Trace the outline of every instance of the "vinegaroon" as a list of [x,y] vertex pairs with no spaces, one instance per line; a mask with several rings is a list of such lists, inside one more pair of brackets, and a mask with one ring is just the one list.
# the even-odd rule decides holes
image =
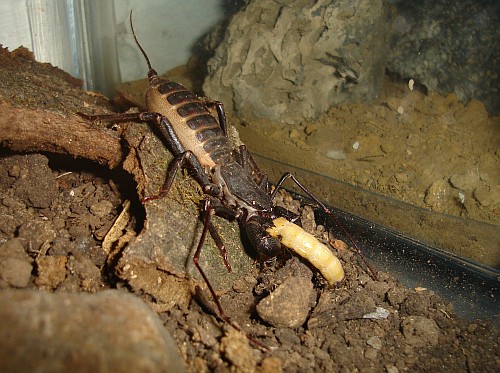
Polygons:
[[[265,230],[274,228],[273,220],[282,217],[292,222],[298,219],[295,214],[281,207],[273,206],[275,195],[287,179],[292,179],[296,185],[330,215],[334,216],[325,205],[320,201],[290,173],[285,173],[280,179],[271,193],[266,175],[261,172],[244,145],[235,150],[231,149],[227,137],[227,124],[223,106],[220,102],[203,100],[181,85],[172,81],[161,79],[152,67],[147,55],[138,41],[133,27],[131,10],[130,23],[133,37],[148,66],[149,87],[146,94],[147,112],[89,116],[80,114],[89,120],[124,121],[138,121],[154,123],[174,155],[174,159],[169,166],[165,182],[158,194],[142,198],[142,203],[164,197],[169,191],[179,168],[187,168],[199,184],[205,194],[203,210],[203,230],[193,258],[193,262],[204,280],[218,309],[221,318],[236,329],[241,330],[226,314],[208,278],[198,262],[208,231],[221,253],[225,266],[231,271],[223,241],[211,221],[214,214],[230,220],[237,220],[257,252],[266,257],[275,257],[281,253],[280,235],[288,236],[289,242],[304,230],[296,225],[293,229],[287,228],[273,237]],[[262,348],[269,349],[265,345],[247,336],[252,343]],[[216,119],[208,108],[215,109],[218,114]],[[337,281],[342,279],[343,275],[337,277]]]

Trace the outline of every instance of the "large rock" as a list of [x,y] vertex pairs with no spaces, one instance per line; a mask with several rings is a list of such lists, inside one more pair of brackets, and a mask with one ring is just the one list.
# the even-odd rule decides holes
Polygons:
[[460,100],[467,101],[473,98],[481,100],[492,113],[500,113],[500,94],[498,88],[500,84],[500,30],[498,26],[500,21],[500,2],[493,0],[465,0],[453,2],[445,0],[423,0],[419,1],[402,1],[398,3],[398,14],[394,23],[394,39],[387,68],[405,78],[411,78],[430,89],[444,95],[454,92]]
[[322,0],[315,2],[300,0],[293,1],[257,0],[250,2],[245,9],[234,15],[230,21],[224,38],[209,63],[209,75],[206,79],[203,88],[206,96],[223,101],[228,110],[236,110],[240,116],[250,118],[254,115],[285,123],[299,123],[305,120],[313,120],[333,106],[344,102],[371,101],[376,97],[384,75],[386,48],[388,44],[390,28],[388,2],[381,0],[368,0],[338,1]]
[[72,294],[64,293],[50,294],[37,291],[15,290],[5,290],[0,293],[0,352],[1,370],[7,372],[65,372],[69,371],[88,372],[182,372],[184,368],[173,340],[159,319],[144,303],[134,296],[116,291],[106,291],[96,294]]

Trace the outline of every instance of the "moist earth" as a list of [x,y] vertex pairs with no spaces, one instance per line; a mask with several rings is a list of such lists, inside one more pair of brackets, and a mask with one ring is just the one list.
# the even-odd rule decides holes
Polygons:
[[[483,321],[468,322],[454,315],[452,307],[431,291],[405,288],[386,273],[369,274],[354,251],[345,248],[335,251],[346,271],[346,281],[332,287],[306,262],[288,253],[276,261],[256,263],[254,269],[237,280],[220,297],[227,315],[255,340],[269,347],[270,351],[258,349],[241,333],[216,318],[212,313],[213,307],[208,294],[195,298],[186,306],[174,306],[167,312],[159,312],[159,316],[174,339],[188,371],[296,372],[305,371],[442,371],[452,369],[459,371],[495,371],[498,364],[498,329]],[[101,244],[121,208],[121,195],[112,179],[79,169],[63,168],[68,165],[50,161],[44,154],[3,156],[0,163],[0,184],[2,189],[1,230],[3,241],[0,251],[2,288],[39,289],[48,292],[95,293],[111,288],[128,288],[125,282],[118,280]],[[303,225],[323,242],[334,241],[323,227],[314,223],[311,206],[303,206],[283,192],[277,203],[301,214]],[[275,293],[279,286],[289,287],[296,296],[272,297],[268,306],[276,312],[270,318],[265,311],[256,312],[256,304]],[[155,300],[145,294],[135,294],[154,308]],[[290,321],[298,318],[304,320],[297,325],[289,325]],[[301,302],[297,294],[303,294]]]

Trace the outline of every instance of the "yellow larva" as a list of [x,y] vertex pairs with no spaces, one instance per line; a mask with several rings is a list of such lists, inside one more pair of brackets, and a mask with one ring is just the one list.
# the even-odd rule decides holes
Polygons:
[[314,267],[318,269],[331,285],[344,279],[344,272],[341,264],[339,260],[331,251],[327,246],[321,243],[312,235],[306,232],[299,226],[281,217],[273,219],[274,227],[268,228],[267,231],[272,237],[280,239],[280,242],[310,262]]

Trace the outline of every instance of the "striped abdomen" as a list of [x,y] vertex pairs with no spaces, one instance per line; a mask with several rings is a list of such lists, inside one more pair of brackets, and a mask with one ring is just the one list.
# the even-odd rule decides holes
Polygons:
[[190,150],[197,158],[202,166],[212,168],[217,163],[230,156],[230,151],[227,140],[217,120],[213,117],[205,104],[193,93],[178,83],[164,80],[159,80],[146,92],[146,103],[149,112],[156,112],[167,118],[171,124],[177,137],[185,150]]

